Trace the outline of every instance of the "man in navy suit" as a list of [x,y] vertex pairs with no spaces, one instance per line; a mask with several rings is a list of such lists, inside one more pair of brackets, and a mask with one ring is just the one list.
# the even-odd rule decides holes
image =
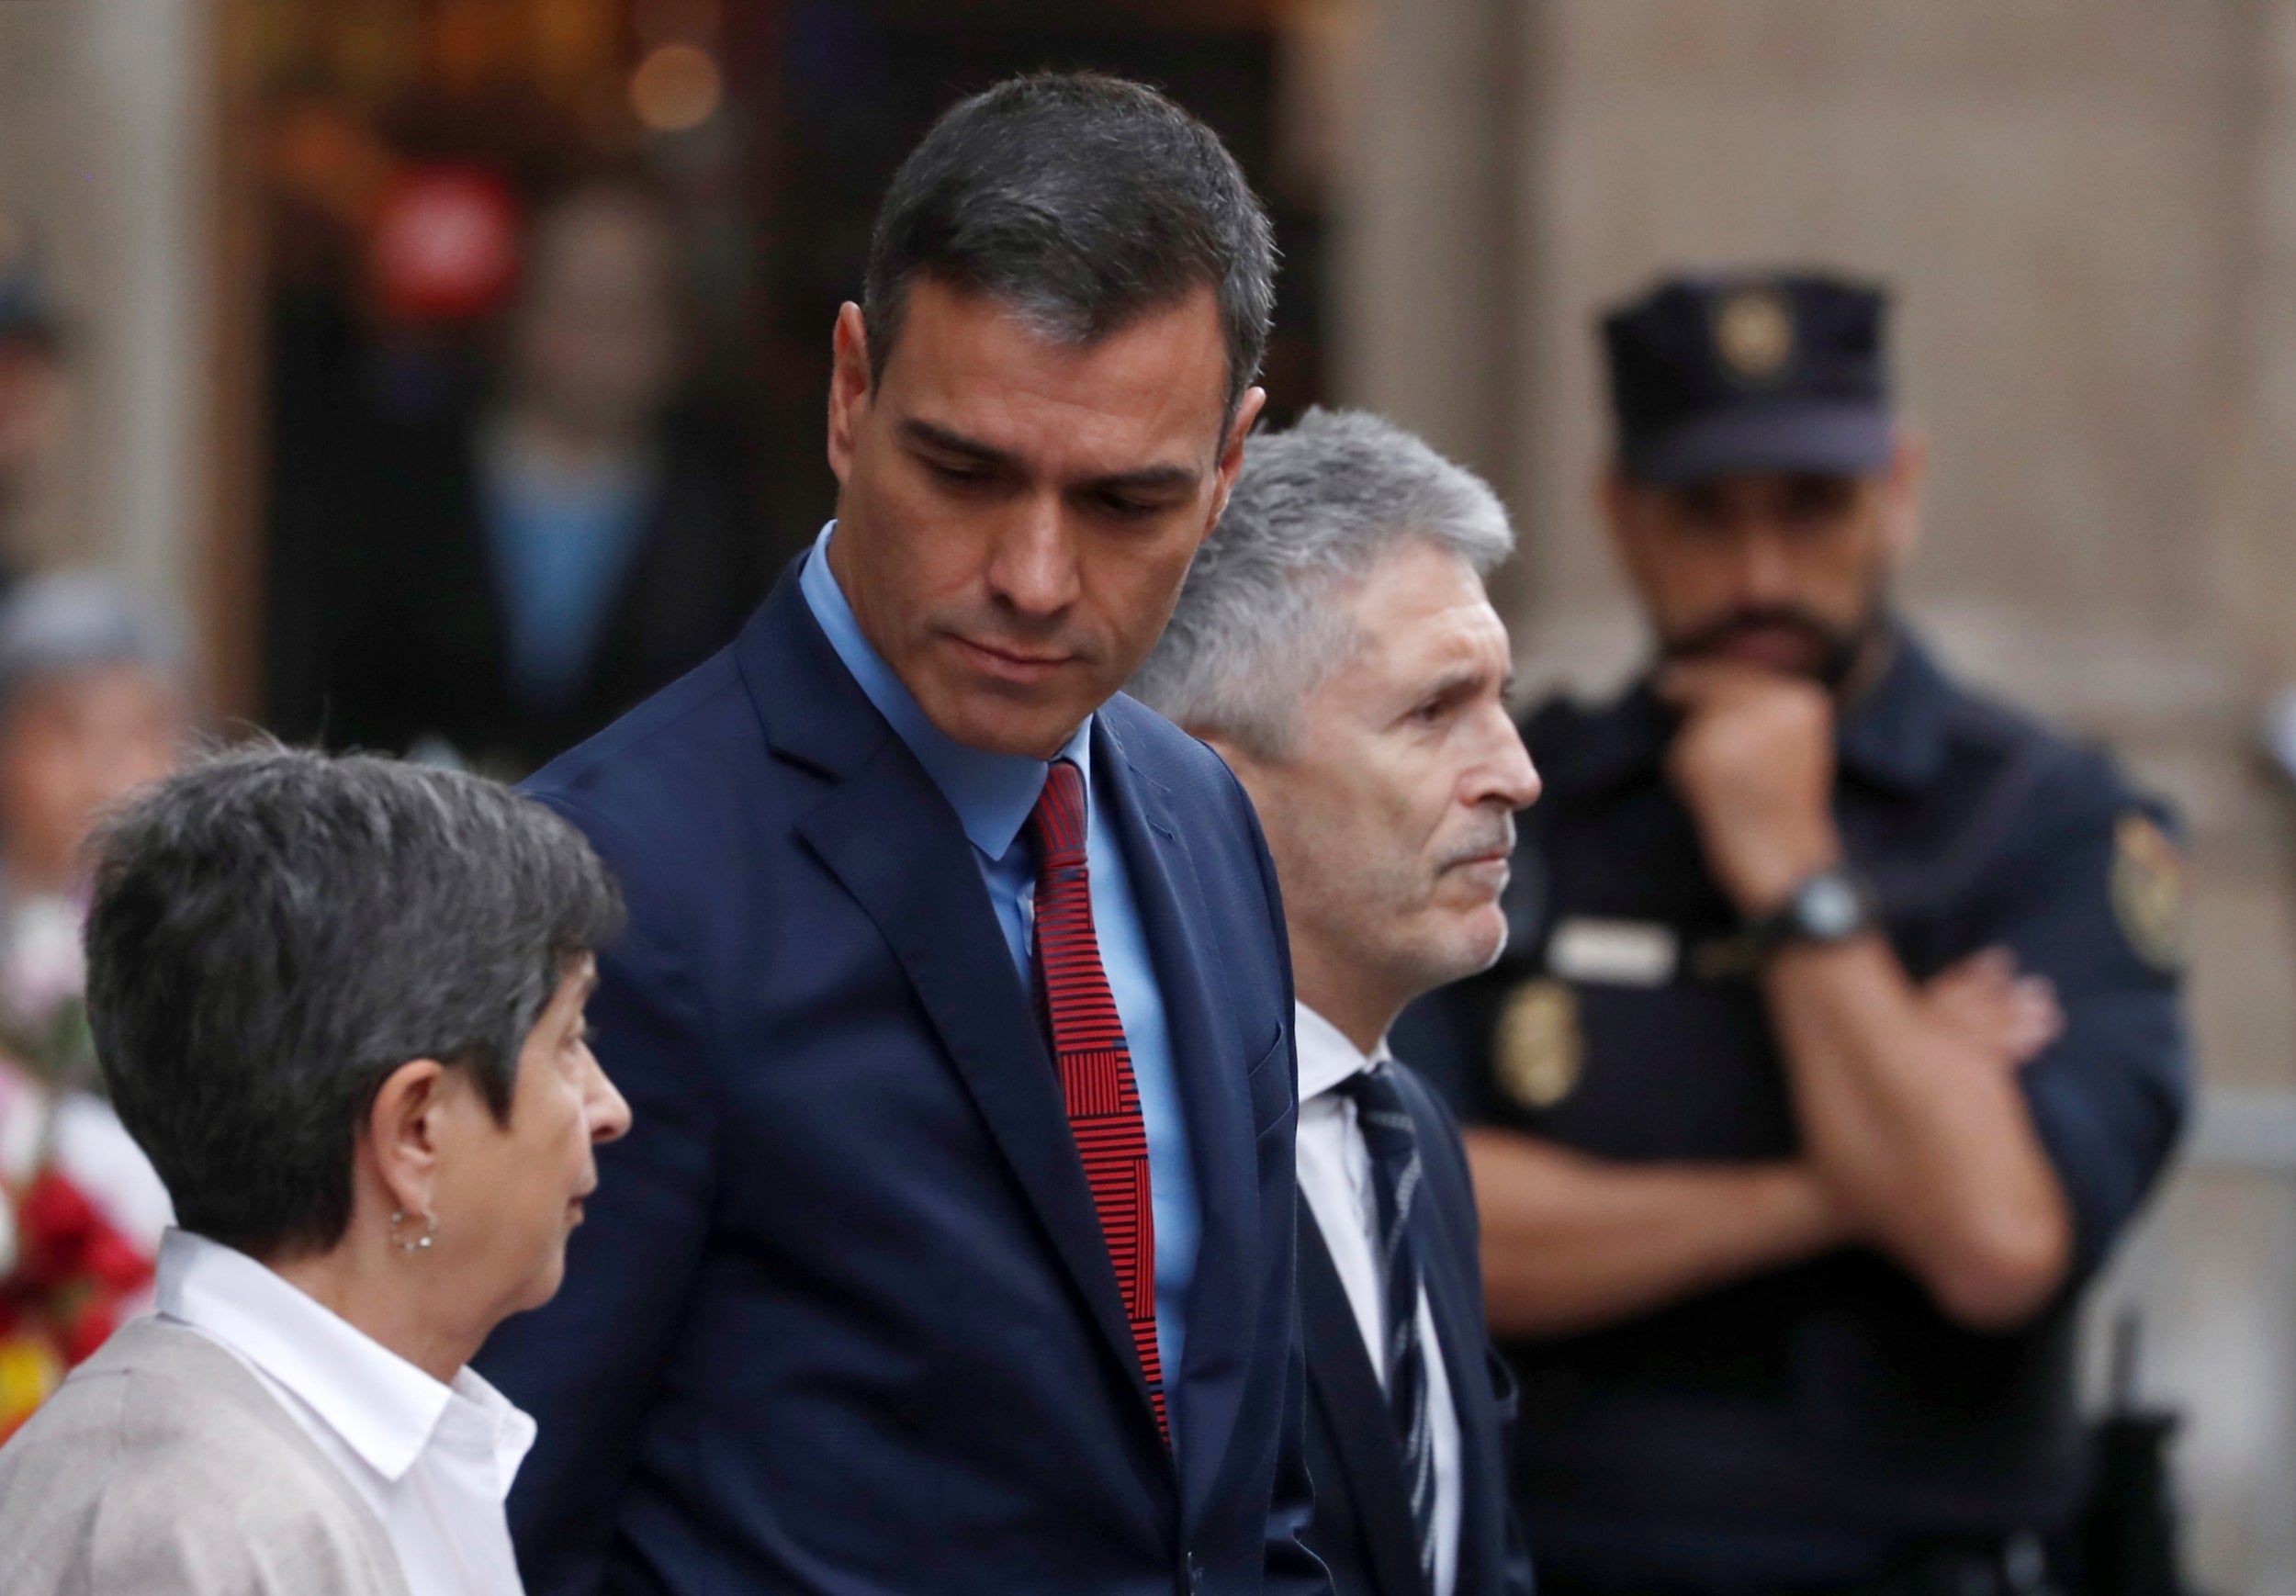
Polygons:
[[625,883],[632,928],[601,965],[596,1045],[634,1104],[636,1129],[604,1169],[559,1300],[500,1333],[482,1365],[542,1427],[511,1509],[533,1591],[1314,1592],[1327,1578],[1299,1539],[1309,1512],[1295,1298],[1292,993],[1275,873],[1244,792],[1214,755],[1117,691],[1152,647],[1241,465],[1273,296],[1266,219],[1216,137],[1152,90],[1102,77],[1056,74],[1007,82],[948,112],[897,173],[877,220],[862,301],[839,312],[828,418],[838,514],[729,649],[535,778],[531,789],[586,832]]
[[1220,749],[1252,793],[1279,869],[1298,986],[1299,1182],[1312,1225],[1301,1225],[1300,1277],[1310,1390],[1307,1452],[1317,1503],[1309,1540],[1344,1596],[1527,1596],[1531,1571],[1508,1501],[1507,1438],[1514,1387],[1487,1345],[1475,1200],[1458,1129],[1435,1095],[1387,1051],[1386,1030],[1409,1000],[1494,962],[1507,940],[1501,905],[1517,810],[1536,799],[1539,781],[1503,702],[1511,662],[1506,631],[1486,598],[1482,578],[1514,545],[1506,513],[1487,485],[1409,435],[1369,414],[1311,410],[1290,433],[1256,438],[1218,532],[1196,560],[1167,632],[1131,690]]

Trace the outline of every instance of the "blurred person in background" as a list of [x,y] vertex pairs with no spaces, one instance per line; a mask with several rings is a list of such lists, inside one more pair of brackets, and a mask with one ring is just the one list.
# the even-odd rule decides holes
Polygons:
[[596,180],[569,189],[538,209],[523,239],[521,285],[503,328],[499,381],[478,410],[380,427],[315,531],[329,543],[320,610],[293,617],[309,652],[284,656],[275,669],[308,679],[280,683],[283,724],[340,744],[403,750],[419,746],[505,777],[521,776],[690,669],[728,640],[765,590],[767,548],[731,444],[684,397],[692,354],[684,266],[671,219],[643,186]]
[[174,617],[100,572],[76,570],[28,578],[0,602],[0,1437],[20,1423],[74,1364],[93,1352],[123,1317],[146,1306],[153,1258],[171,1213],[164,1188],[103,1096],[85,1016],[81,935],[87,894],[85,839],[99,818],[129,792],[174,770],[191,724],[186,635]]
[[501,1596],[520,1590],[502,1506],[534,1425],[464,1365],[497,1322],[551,1298],[596,1175],[592,1148],[626,1130],[629,1111],[590,1052],[584,1017],[598,948],[621,917],[616,887],[578,833],[534,803],[469,775],[264,747],[211,759],[163,782],[107,824],[87,936],[90,1008],[103,1072],[122,1118],[162,1173],[180,1219],[159,1254],[157,1312],[120,1329],[0,1451],[0,1588],[14,1596]]
[[4,593],[30,561],[28,506],[61,447],[69,422],[71,390],[64,358],[64,331],[48,297],[39,241],[27,220],[0,208],[0,593]]
[[1651,670],[1612,704],[1548,703],[1525,727],[1547,794],[1526,820],[1508,903],[1514,937],[1500,967],[1420,1006],[1396,1043],[1458,1093],[1481,1205],[1491,1316],[1523,1386],[1516,1491],[1549,1592],[2037,1591],[2066,1588],[2061,1547],[2084,1481],[2075,1377],[2076,1304],[2168,1158],[2187,1107],[2187,1045],[2179,1002],[2180,864],[2165,814],[2104,756],[1953,682],[1890,603],[1891,582],[1915,545],[1924,445],[1892,412],[1881,292],[1824,275],[1757,275],[1671,280],[1604,321],[1617,443],[1601,503],[1659,647]]
[[1307,1540],[1343,1596],[1528,1596],[1530,1568],[1507,1497],[1511,1385],[1488,1350],[1473,1190],[1456,1121],[1424,1083],[1388,1051],[1386,1029],[1407,1001],[1494,961],[1507,938],[1501,902],[1517,810],[1536,799],[1538,781],[1503,702],[1512,667],[1507,635],[1482,585],[1514,544],[1505,511],[1485,483],[1374,415],[1311,410],[1288,433],[1255,436],[1220,525],[1193,563],[1171,623],[1130,691],[1219,750],[1251,794],[1278,870],[1296,985],[1300,1065],[1299,1182],[1311,1223],[1300,1227],[1299,1276],[1308,1377],[1307,1457],[1317,1497]]

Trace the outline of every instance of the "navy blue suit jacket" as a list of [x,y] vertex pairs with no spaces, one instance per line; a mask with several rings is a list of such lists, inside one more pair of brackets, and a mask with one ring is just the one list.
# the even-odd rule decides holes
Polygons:
[[800,594],[793,567],[730,648],[535,777],[528,789],[581,829],[621,878],[632,914],[591,1006],[600,1058],[635,1108],[633,1132],[608,1149],[557,1298],[502,1326],[478,1365],[541,1428],[510,1504],[523,1574],[535,1596],[580,1591],[1124,1592],[1325,1590],[1324,1573],[1297,1541],[1311,1507],[1300,1450],[1304,1380],[1294,1293],[1296,1069],[1289,960],[1273,868],[1243,789],[1210,750],[1121,696],[1095,717],[1094,778],[1124,849],[1166,1009],[1204,1221],[1176,1395],[1176,1462],[1160,1440],[1046,1046],[955,813],[838,659]]
[[[1477,1208],[1459,1134],[1452,1116],[1414,1073],[1398,1066],[1394,1077],[1413,1118],[1424,1179],[1410,1226],[1460,1427],[1462,1515],[1455,1596],[1531,1596],[1530,1563],[1509,1497],[1509,1448],[1515,1405],[1514,1381],[1486,1338]],[[1337,1596],[1424,1596],[1398,1440],[1386,1395],[1364,1343],[1361,1330],[1312,1216],[1302,1211],[1300,1267],[1303,1336],[1310,1379],[1306,1455],[1316,1489],[1316,1512],[1308,1544],[1329,1568]]]

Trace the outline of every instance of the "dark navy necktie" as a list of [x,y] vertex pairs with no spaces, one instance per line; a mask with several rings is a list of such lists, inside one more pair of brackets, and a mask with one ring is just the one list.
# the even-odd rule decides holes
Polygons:
[[1160,1433],[1170,1439],[1157,1337],[1154,1209],[1144,1119],[1121,1020],[1099,954],[1090,894],[1084,781],[1075,762],[1054,760],[1029,824],[1038,858],[1034,905],[1040,997],[1070,1123],[1120,1290],[1125,1312]]
[[1412,1118],[1397,1085],[1393,1065],[1379,1060],[1341,1086],[1356,1103],[1357,1125],[1367,1150],[1377,1207],[1376,1249],[1382,1274],[1386,1340],[1382,1369],[1390,1414],[1401,1447],[1403,1477],[1424,1576],[1432,1590],[1435,1558],[1435,1486],[1429,1370],[1418,1327],[1423,1278],[1412,1233],[1412,1215],[1423,1184],[1423,1171]]

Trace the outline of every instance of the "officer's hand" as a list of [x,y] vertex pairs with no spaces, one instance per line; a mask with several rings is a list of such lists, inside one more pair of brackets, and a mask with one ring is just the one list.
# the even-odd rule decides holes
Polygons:
[[1775,910],[1809,876],[1841,860],[1841,847],[1829,810],[1834,773],[1833,705],[1817,683],[1723,660],[1696,660],[1668,666],[1655,683],[1660,696],[1686,716],[1668,756],[1669,775],[1698,824],[1709,865],[1742,912],[1752,917]]
[[1968,957],[1935,975],[1919,989],[1923,1007],[1933,1018],[1955,1030],[2007,1068],[2017,1069],[2032,1061],[2061,1035],[2065,1022],[2052,983],[2044,976],[2020,975],[2013,954],[2005,948],[1988,948]]

